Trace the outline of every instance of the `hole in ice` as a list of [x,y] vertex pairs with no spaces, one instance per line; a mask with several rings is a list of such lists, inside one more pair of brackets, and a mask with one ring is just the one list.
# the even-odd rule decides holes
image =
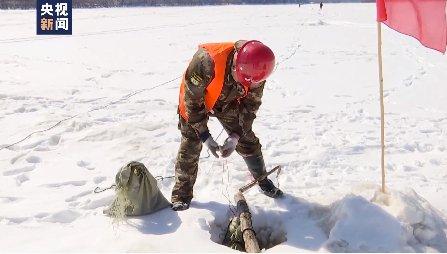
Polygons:
[[[210,224],[210,237],[212,241],[236,250],[245,252],[244,240],[240,228],[240,221],[229,210],[225,218],[217,218],[212,222]],[[256,215],[252,214],[253,226],[260,249],[269,249],[286,241],[287,239],[285,229],[281,222],[275,221],[275,222],[268,220],[256,221]]]

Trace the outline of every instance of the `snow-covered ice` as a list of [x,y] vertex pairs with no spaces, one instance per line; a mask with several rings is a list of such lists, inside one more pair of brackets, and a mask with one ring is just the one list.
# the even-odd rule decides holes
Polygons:
[[[93,194],[95,187],[108,187],[113,183],[116,171],[128,161],[139,160],[156,176],[172,176],[180,138],[177,123],[178,80],[154,87],[180,76],[199,43],[257,38],[273,48],[279,63],[268,83],[254,129],[260,138],[268,167],[283,165],[281,175],[271,177],[287,194],[282,200],[270,200],[254,188],[246,194],[261,245],[269,248],[267,252],[312,252],[317,251],[404,252],[447,251],[446,229],[447,157],[447,56],[425,48],[413,39],[399,34],[385,27],[383,36],[387,151],[387,195],[380,194],[380,122],[378,93],[375,4],[326,4],[321,13],[316,5],[295,5],[93,9],[73,10],[73,36],[35,36],[35,11],[0,10],[0,148],[15,142],[34,132],[57,126],[45,132],[37,132],[28,139],[0,152],[0,245],[3,251],[147,251],[229,252],[228,248],[217,243],[221,241],[231,212],[228,204],[236,190],[252,179],[237,153],[226,159],[213,159],[203,150],[193,203],[188,211],[177,213],[168,209],[117,224],[101,213],[113,199],[113,190]],[[160,190],[169,198],[174,179],[169,178],[159,182]],[[216,138],[222,128],[212,118],[209,124]],[[217,141],[222,142],[226,135],[221,135]]]

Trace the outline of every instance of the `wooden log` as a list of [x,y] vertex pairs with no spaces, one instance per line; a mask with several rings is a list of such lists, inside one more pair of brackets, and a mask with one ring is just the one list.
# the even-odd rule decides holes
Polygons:
[[255,232],[252,226],[251,214],[249,210],[248,205],[242,193],[240,192],[235,194],[234,198],[237,205],[237,216],[239,216],[240,220],[241,229],[243,236],[246,252],[251,253],[260,253],[260,248],[258,242],[256,238]]

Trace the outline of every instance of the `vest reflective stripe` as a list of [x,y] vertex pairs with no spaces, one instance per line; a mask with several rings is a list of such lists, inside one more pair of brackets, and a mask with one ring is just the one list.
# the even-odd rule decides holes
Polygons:
[[[234,48],[234,42],[227,43],[214,43],[202,44],[198,47],[205,49],[210,56],[214,63],[214,77],[206,88],[204,97],[205,103],[205,107],[208,112],[212,110],[220,95],[224,84],[225,74],[226,65],[228,57]],[[179,112],[182,117],[186,120],[188,120],[188,116],[186,111],[185,98],[185,72],[180,86],[179,101]]]

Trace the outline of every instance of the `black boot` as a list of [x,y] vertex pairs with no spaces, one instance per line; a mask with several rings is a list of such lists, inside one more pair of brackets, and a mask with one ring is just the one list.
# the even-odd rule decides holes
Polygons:
[[172,210],[177,211],[181,211],[186,210],[188,209],[190,204],[186,202],[178,201],[174,202],[171,205]]
[[273,184],[273,183],[270,179],[266,178],[259,182],[259,185],[264,194],[272,198],[278,198],[282,196],[283,196],[283,192]]
[[[253,156],[245,157],[243,158],[249,170],[255,179],[257,179],[263,175],[266,174],[266,169],[262,154],[258,156]],[[266,178],[260,181],[259,180],[259,185],[262,191],[265,195],[274,198],[282,197],[283,193],[281,190],[274,186],[273,182],[270,179]]]

